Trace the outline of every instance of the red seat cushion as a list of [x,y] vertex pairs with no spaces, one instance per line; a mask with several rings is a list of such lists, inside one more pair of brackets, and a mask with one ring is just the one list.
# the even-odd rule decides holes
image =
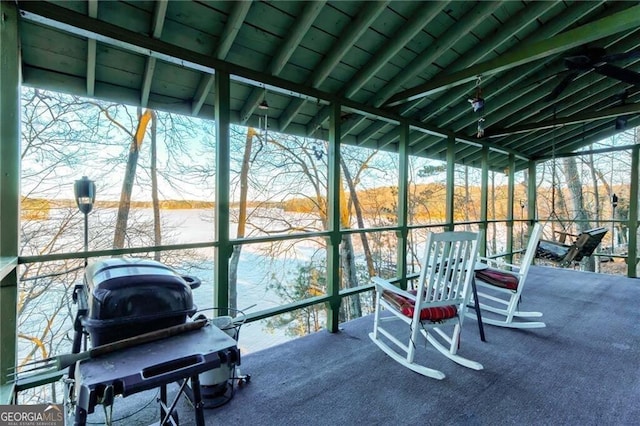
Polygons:
[[[421,320],[439,321],[455,317],[457,314],[457,308],[453,305],[448,305],[446,306],[425,308],[421,310],[420,317]],[[397,308],[403,314],[408,317],[412,318],[415,310],[415,304],[413,300],[404,297],[398,294],[385,290],[382,295],[385,299]],[[410,293],[416,294],[415,290]]]
[[517,276],[511,273],[494,269],[487,269],[476,271],[475,276],[477,279],[498,287],[504,288],[512,290],[517,290],[519,281]]

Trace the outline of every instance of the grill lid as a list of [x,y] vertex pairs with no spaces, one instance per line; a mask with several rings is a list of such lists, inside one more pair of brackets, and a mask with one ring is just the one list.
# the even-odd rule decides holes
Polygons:
[[88,266],[85,273],[85,283],[88,288],[89,300],[89,318],[102,320],[126,318],[130,320],[142,319],[166,315],[185,314],[194,311],[191,288],[186,279],[162,263],[145,259],[126,258],[128,259],[110,259],[94,263]]

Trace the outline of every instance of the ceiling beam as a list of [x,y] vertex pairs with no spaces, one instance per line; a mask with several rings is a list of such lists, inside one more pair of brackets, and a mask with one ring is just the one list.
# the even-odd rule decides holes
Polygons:
[[370,103],[377,107],[382,106],[401,86],[421,73],[441,56],[445,52],[458,41],[466,35],[502,5],[502,1],[494,1],[492,2],[478,2],[461,18],[449,28],[426,49],[417,56],[386,85],[375,95]]
[[624,105],[599,111],[588,112],[568,117],[559,118],[543,122],[517,126],[510,128],[490,130],[485,133],[485,138],[490,138],[501,137],[509,135],[561,127],[568,125],[577,124],[597,120],[606,119],[623,115],[636,113],[640,113],[640,104],[633,104],[629,105]]
[[[91,97],[94,96],[95,88],[96,67],[97,45],[96,47],[97,42],[93,39],[88,39],[87,44],[87,65],[86,84],[87,96]],[[88,16],[95,19],[98,14],[98,0],[88,0]]]
[[[421,72],[447,50],[496,10],[500,6],[499,2],[477,4],[471,9],[457,22],[446,31],[446,35],[436,41],[435,47],[431,46],[422,52],[408,65],[392,79],[390,83],[380,90],[372,102],[374,106],[378,107],[399,87],[409,79],[413,78]],[[430,20],[436,16],[434,14],[447,4],[441,5],[436,10],[431,7],[432,3],[427,2],[428,9],[422,9],[422,13]],[[374,55],[372,62],[377,66],[380,58],[384,58],[385,62],[396,52],[384,51],[382,55]],[[345,92],[347,97],[351,97],[362,86],[357,84],[350,83],[349,91]],[[364,75],[364,72],[377,72],[380,68],[371,68],[369,63],[360,69],[360,75]],[[422,29],[430,21],[419,21]],[[360,121],[354,121],[350,130],[360,124]],[[312,134],[317,129],[311,128]],[[401,38],[405,44],[406,38]],[[403,116],[403,110],[399,113]]]
[[523,46],[519,49],[496,58],[454,73],[434,79],[426,83],[398,93],[389,99],[386,106],[393,106],[416,99],[472,81],[481,76],[492,75],[505,70],[563,52],[576,47],[620,32],[639,27],[640,4],[601,19],[565,32],[549,39],[532,44]]
[[[544,66],[543,61],[538,64],[533,64],[525,70],[518,68],[509,71],[501,78],[494,81],[484,91],[490,95],[484,96],[490,105],[497,105],[486,117],[485,132],[501,121],[509,120],[509,127],[528,121],[535,116],[536,122],[552,118],[553,110],[566,116],[575,114],[594,105],[584,101],[594,95],[595,81],[588,78],[582,78],[588,73],[580,74],[572,84],[573,92],[568,91],[552,105],[543,101],[546,94],[551,92],[557,83],[548,78],[566,69],[565,64],[561,60],[552,62],[549,66]],[[469,106],[464,104],[464,111],[461,106],[457,106],[448,111],[446,120],[439,120],[434,124],[439,127],[446,127],[457,133],[471,133],[469,126],[475,125],[477,121],[477,116],[469,114]],[[632,47],[635,40],[634,32],[626,34],[608,37],[605,44],[607,48],[615,45],[617,50],[627,50]],[[571,112],[565,111],[566,106],[559,104],[560,99],[567,98],[572,93],[576,93],[577,88],[583,88],[585,93],[580,93],[575,97],[569,98],[568,105],[576,105],[579,109]],[[514,137],[500,142],[502,146],[518,147],[519,143],[514,143]],[[526,76],[531,75],[528,81],[521,81],[519,74]],[[531,139],[527,136],[526,148],[531,147]],[[517,86],[512,86],[508,80],[513,77],[513,83],[521,83]],[[605,77],[598,77],[598,81]],[[493,93],[500,94],[494,97]]]
[[[553,154],[546,154],[535,157],[536,161],[552,160],[554,157],[557,158],[573,157],[583,155],[585,154],[581,152],[574,152],[576,149],[596,143],[621,133],[619,130],[611,127],[602,127],[601,127],[592,131],[590,136],[581,140],[579,144],[575,143],[566,145],[566,152]],[[628,145],[622,147],[618,146],[614,147],[608,147],[590,150],[587,152],[595,154],[631,149],[634,145]],[[629,120],[628,126],[632,128],[640,125],[640,116]]]
[[[527,108],[521,107],[519,115],[510,120],[513,126],[528,120],[534,119],[539,122],[545,120],[551,120],[561,114],[566,117],[581,114],[593,110],[598,110],[621,105],[622,101],[620,94],[623,90],[626,95],[630,104],[636,103],[633,98],[639,93],[640,89],[632,90],[628,89],[624,83],[606,84],[606,77],[596,75],[596,79],[584,79],[572,86],[572,91],[563,96],[563,102],[543,107],[531,107]],[[502,141],[503,145],[516,147],[524,143],[529,149],[538,144],[544,145],[544,134],[537,133],[537,135],[523,136],[514,136]],[[537,98],[530,98],[532,103],[543,105],[542,100],[545,94],[550,92],[550,87],[545,87],[536,94]]]
[[[473,65],[493,54],[501,49],[507,49],[503,45],[517,37],[525,28],[533,24],[542,15],[560,3],[554,2],[539,1],[526,5],[522,5],[522,9],[509,18],[500,29],[492,34],[482,38],[478,43],[468,49],[457,59],[444,68],[450,73],[461,70]],[[421,107],[419,106],[429,98],[424,97],[412,102],[408,103],[399,111],[403,116],[412,110]],[[438,76],[444,72],[442,71],[437,74]]]
[[[632,114],[636,113],[631,110],[625,114],[624,108],[629,108],[635,105],[640,105],[636,102],[630,102],[626,105],[622,105],[621,101],[617,99],[616,95],[620,93],[620,89],[623,85],[619,84],[611,87],[605,86],[601,86],[590,88],[586,88],[576,94],[571,100],[567,102],[563,108],[554,112],[553,109],[548,109],[535,117],[540,122],[552,122],[554,119],[554,113],[558,118],[558,113],[566,117],[579,117],[596,111],[613,110],[622,107],[620,115]],[[563,133],[562,127],[552,127],[549,129],[538,129],[536,134],[531,134],[527,135],[515,133],[508,138],[502,141],[503,145],[514,147],[525,146],[529,149],[534,149],[539,146],[544,147],[552,133],[559,135]],[[576,124],[584,123],[586,121],[580,121],[577,123],[565,123],[564,126],[569,126]],[[600,119],[595,117],[593,120],[587,120],[586,122]]]
[[44,4],[39,2],[20,2],[19,6],[22,19],[73,34],[80,37],[92,38],[106,44],[143,56],[151,56],[171,64],[201,72],[213,74],[218,70],[228,73],[234,81],[256,86],[263,86],[272,91],[324,103],[333,102],[340,104],[343,109],[356,111],[380,120],[397,123],[404,122],[423,132],[443,138],[453,138],[459,142],[475,145],[482,145],[500,150],[504,150],[491,142],[471,140],[462,135],[458,135],[446,129],[441,129],[416,120],[401,116],[391,111],[359,103],[307,85],[297,83],[225,61],[171,44],[128,29],[95,19],[51,3]]
[[[570,137],[584,139],[582,134],[588,125],[589,121],[579,123],[568,123],[561,127],[553,127],[545,129],[540,129],[534,134],[515,134],[507,137],[499,142],[502,146],[507,147],[532,155],[549,150],[549,146],[555,146],[555,141],[563,140],[566,134]],[[573,101],[569,101],[559,112],[566,117],[575,117],[590,113],[595,109],[604,110],[602,109],[617,107],[611,97],[618,92],[621,85],[607,87],[603,90],[599,87],[586,88],[580,93],[576,93]],[[553,109],[548,108],[536,117],[540,120],[547,118],[549,122],[553,119]],[[581,127],[576,126],[582,123]]]
[[[529,107],[526,103],[516,102],[510,104],[505,100],[500,105],[504,105],[498,114],[490,113],[491,119],[487,125],[487,129],[492,125],[500,125],[500,122],[508,122],[510,127],[532,121],[532,116],[537,121],[541,121],[546,117],[551,118],[555,110],[556,115],[563,112],[565,116],[571,115],[563,109],[576,107],[580,110],[593,109],[602,109],[602,106],[596,107],[591,98],[602,90],[602,86],[618,87],[607,96],[612,96],[625,85],[619,85],[617,81],[589,70],[581,73],[571,82],[570,89],[565,91],[551,103],[545,101],[546,96],[554,90],[558,83],[558,79],[549,80],[538,86],[536,91],[527,97]],[[635,45],[638,36],[638,30],[622,37],[615,37],[607,41],[604,47],[614,49],[618,52],[624,52],[632,49]],[[515,93],[514,97],[521,97],[525,94]],[[626,68],[630,70],[633,63],[628,63]],[[559,65],[566,69],[563,64]]]
[[[318,88],[324,81],[348,51],[354,46],[356,42],[367,30],[379,15],[387,6],[390,1],[379,1],[377,2],[365,2],[363,8],[351,23],[347,25],[345,29],[321,62],[307,80],[306,84],[314,88]],[[290,124],[294,117],[298,114],[304,103],[304,99],[293,99],[285,109],[281,116],[281,122],[283,126],[283,130]]]
[[[156,58],[147,56],[141,89],[141,98],[140,103],[143,108],[147,107],[149,100],[150,92],[156,65]],[[165,20],[168,3],[168,0],[161,0],[155,3],[154,13],[151,31],[151,36],[156,39],[160,38],[162,33]]]
[[[466,102],[450,109],[446,108],[457,100],[468,97],[468,88],[460,85],[430,104],[415,116],[425,122],[436,114],[446,109],[446,116],[444,120],[440,120],[438,127],[446,128],[445,126],[469,112],[469,106]],[[567,12],[555,17],[528,36],[523,42],[531,43],[546,39],[565,29],[569,24],[578,20],[599,6],[600,2],[582,2],[567,10]],[[511,70],[500,78],[483,87],[486,99],[496,104],[509,103],[508,99],[497,102],[495,97],[504,92],[505,94],[501,98],[518,99],[513,93],[513,85],[531,75],[540,76],[540,70],[544,68],[544,64],[542,62],[525,71],[518,69]],[[425,136],[432,139],[431,143],[427,140],[424,145],[432,145],[437,142],[437,137]],[[557,72],[562,69],[558,67],[552,72]],[[521,17],[517,15],[520,19],[526,19],[528,15]],[[443,148],[443,155],[445,155],[446,148]]]
[[[531,34],[527,36],[508,52],[518,49],[521,43],[533,43],[551,37],[564,30],[572,23],[576,22],[599,6],[601,2],[592,1],[588,2],[579,2],[547,22],[538,26]],[[446,110],[446,123],[452,122],[468,110],[468,105],[464,105],[464,109],[454,107],[448,108],[458,100],[468,96],[468,89],[462,85],[443,93],[439,97],[431,102],[415,116],[425,121],[432,120]],[[541,64],[533,66],[531,70],[512,69],[498,78],[490,82],[486,78],[482,87],[486,97],[491,99],[501,93],[509,90],[517,82],[534,73],[539,74],[539,70],[545,65]],[[555,4],[562,4],[557,2]]]
[[[351,98],[385,65],[396,55],[434,19],[450,1],[444,1],[440,2],[433,1],[421,3],[411,14],[411,19],[402,26],[379,50],[374,53],[369,61],[357,71],[350,81],[343,85],[339,93],[343,94],[344,97]],[[313,135],[320,126],[328,119],[329,113],[329,109],[323,108],[310,120],[309,135]]]
[[[517,102],[522,98],[514,90],[527,92],[527,88],[518,88],[518,84],[522,83],[521,87],[531,84],[542,84],[550,74],[557,73],[565,69],[563,64],[552,64],[548,67],[544,60],[537,63],[532,63],[524,69],[520,67],[510,70],[496,78],[488,77],[482,86],[484,96],[490,105],[501,105],[508,108],[510,103]],[[470,91],[467,86],[458,86],[439,98],[416,115],[424,121],[430,121],[439,126],[457,128],[462,129],[478,119],[469,115],[469,104],[462,102],[450,108],[445,108],[454,103],[454,99],[463,99],[469,97]],[[568,22],[573,22],[579,19],[594,8],[597,3],[593,2],[581,2],[576,5],[577,13],[571,8],[572,13],[559,16],[535,31],[531,37],[527,37],[526,43],[538,41],[552,36],[565,29]],[[528,77],[531,83],[525,82]],[[447,114],[439,114],[445,110]]]
[[[620,132],[611,124],[601,123],[591,123],[587,125],[575,128],[556,141],[551,149],[540,150],[531,156],[536,159],[567,156],[577,149],[599,142]],[[637,123],[637,117],[635,121],[630,119],[630,123]]]
[[[213,55],[216,59],[225,59],[234,42],[250,8],[252,2],[248,1],[239,1],[234,3],[233,7],[220,37],[220,41]],[[204,75],[201,75],[199,83],[193,98],[191,107],[193,116],[198,115],[214,82],[214,74],[205,73]]]
[[[289,36],[284,42],[269,64],[268,71],[271,75],[279,75],[282,70],[319,14],[326,2],[320,1],[307,2],[300,16],[295,21],[289,32]],[[248,120],[264,97],[264,89],[254,87],[244,104],[240,112],[241,124],[245,124]]]
[[391,124],[383,121],[376,121],[364,131],[359,134],[356,138],[358,147],[364,144],[368,141],[373,138],[376,133],[381,132]]
[[421,3],[412,13],[410,19],[399,28],[371,58],[343,87],[341,90],[345,97],[351,98],[385,65],[427,26],[432,22],[445,6],[449,5],[449,1],[432,1]]
[[[534,154],[548,150],[549,146],[553,146],[568,138],[579,138],[581,142],[585,138],[584,134],[591,124],[589,121],[576,124],[568,124],[563,127],[558,128],[542,129],[528,137],[520,135],[515,135],[502,141],[502,145],[513,147],[521,147],[521,149]],[[611,96],[609,94],[616,90],[611,88],[597,94],[593,99],[587,99],[585,103],[587,106],[597,103]],[[584,108],[575,105],[565,110],[568,116],[584,113]],[[614,127],[613,120],[609,122],[605,122],[604,126]]]

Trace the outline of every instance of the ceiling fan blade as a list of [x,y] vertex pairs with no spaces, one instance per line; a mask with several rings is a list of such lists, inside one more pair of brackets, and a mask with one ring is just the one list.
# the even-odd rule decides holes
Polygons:
[[547,102],[555,100],[568,86],[575,78],[579,73],[578,71],[570,71],[560,82],[552,91],[552,92],[543,99],[544,102]]
[[616,79],[626,83],[636,85],[640,85],[640,73],[618,67],[613,65],[607,64],[603,64],[594,67],[594,71],[602,75]]

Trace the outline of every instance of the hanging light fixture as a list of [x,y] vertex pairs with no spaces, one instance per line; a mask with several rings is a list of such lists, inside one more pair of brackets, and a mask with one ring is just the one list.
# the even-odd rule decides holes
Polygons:
[[478,120],[476,136],[480,138],[484,136],[484,120],[485,122],[484,113],[485,101],[482,96],[481,83],[481,76],[478,76],[476,83],[476,91],[473,97],[468,99],[471,105],[474,112],[481,116]]
[[264,127],[262,127],[262,117],[259,118],[259,127],[263,129],[265,141],[267,140],[268,128],[268,112],[269,106],[266,98],[267,94],[266,89],[265,90],[263,99],[258,106],[258,109],[264,112]]

